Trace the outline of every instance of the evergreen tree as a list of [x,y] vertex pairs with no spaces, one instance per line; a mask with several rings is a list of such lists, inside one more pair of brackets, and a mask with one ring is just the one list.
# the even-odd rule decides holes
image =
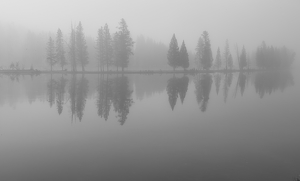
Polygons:
[[111,37],[108,26],[109,25],[105,24],[103,32],[103,56],[104,64],[106,65],[107,69],[108,72],[108,68],[111,64],[112,66],[112,55],[113,51],[112,46],[112,42]]
[[60,29],[58,29],[56,39],[56,59],[57,61],[60,65],[63,71],[65,65],[67,64],[65,57],[65,52],[64,48],[63,35]]
[[121,65],[122,61],[122,58],[120,54],[120,37],[118,32],[116,32],[115,34],[114,32],[112,45],[113,49],[113,62],[116,67],[117,67],[117,72],[118,70],[118,68],[123,66],[121,66],[122,64]]
[[168,64],[172,67],[173,67],[173,70],[175,70],[175,68],[179,66],[179,49],[176,37],[175,38],[175,34],[173,34],[173,36],[169,45],[169,48],[167,56],[168,60]]
[[71,28],[71,33],[70,37],[69,50],[69,54],[70,62],[72,69],[73,72],[76,71],[77,67],[76,56],[76,38],[75,31],[72,25]]
[[119,37],[119,41],[120,45],[119,54],[121,58],[120,65],[122,68],[122,72],[124,69],[124,68],[128,67],[129,61],[129,56],[134,54],[133,53],[132,50],[134,42],[133,42],[131,37],[130,36],[130,32],[128,29],[128,27],[124,19],[122,18],[119,24],[119,28],[118,26],[119,31],[118,33]]
[[97,59],[98,63],[98,72],[100,68],[102,71],[104,68],[104,51],[103,53],[104,49],[104,38],[103,27],[101,27],[98,31],[98,36],[96,42],[97,55],[98,61]]
[[204,31],[202,35],[202,38],[204,42],[203,55],[202,53],[201,63],[202,67],[207,70],[212,66],[213,59],[212,54],[210,41],[208,32],[206,31]]
[[52,70],[52,68],[57,62],[55,58],[55,51],[54,42],[50,36],[48,43],[46,44],[48,44],[47,47],[47,61],[51,68],[51,72]]
[[80,64],[81,64],[82,70],[83,71],[84,71],[84,67],[88,64],[88,55],[86,41],[83,33],[83,29],[81,23],[80,21],[77,27],[76,34],[76,47],[77,59]]
[[195,50],[196,50],[195,62],[197,66],[198,69],[203,68],[201,65],[201,61],[203,54],[204,46],[204,42],[202,38],[200,37],[198,40],[197,46]]
[[246,51],[244,47],[244,45],[242,51],[242,52],[240,56],[239,67],[241,70],[245,67],[247,66],[247,60]]
[[185,71],[189,66],[189,60],[188,53],[184,42],[183,40],[180,50],[180,61],[179,59],[180,63],[180,65]]
[[218,47],[217,53],[215,61],[215,69],[216,67],[218,71],[221,67],[222,65],[221,57],[220,48]]
[[229,57],[230,53],[228,40],[226,40],[225,47],[224,55],[225,65],[226,71],[228,67],[228,65]]

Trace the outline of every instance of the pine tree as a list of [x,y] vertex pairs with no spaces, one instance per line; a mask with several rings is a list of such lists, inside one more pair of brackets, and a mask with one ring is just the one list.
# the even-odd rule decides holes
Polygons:
[[195,50],[196,50],[195,62],[197,66],[199,69],[202,68],[201,65],[201,60],[203,55],[204,43],[203,39],[200,37],[198,40],[197,46]]
[[221,57],[220,48],[218,47],[217,53],[215,61],[215,66],[217,69],[218,70],[221,68],[222,64]]
[[55,57],[55,51],[54,42],[50,36],[47,47],[47,61],[51,68],[51,73],[52,71],[52,67],[57,63]]
[[229,58],[230,53],[228,40],[226,40],[225,47],[224,55],[225,63],[226,66],[225,67],[227,71]]
[[183,40],[180,50],[180,61],[179,59],[180,63],[180,65],[185,71],[189,66],[189,59],[186,47],[184,42]]
[[169,45],[169,48],[167,56],[168,60],[168,64],[172,67],[173,67],[173,70],[175,70],[175,68],[179,66],[178,61],[179,63],[179,49],[176,37],[175,38],[175,34],[173,34],[171,41]]
[[118,34],[119,36],[119,41],[120,45],[119,54],[121,58],[120,66],[122,67],[122,72],[124,69],[124,68],[128,67],[129,61],[130,54],[131,55],[133,55],[132,49],[133,47],[134,42],[133,42],[131,37],[130,36],[130,32],[128,29],[128,27],[124,19],[122,18],[118,28],[119,30]]
[[60,29],[58,29],[56,39],[56,57],[57,63],[59,63],[63,71],[65,65],[67,64],[65,56],[64,44],[63,39],[63,35]]
[[247,66],[247,58],[246,51],[244,47],[244,45],[242,51],[242,52],[240,56],[239,66],[241,70],[245,67]]
[[212,66],[213,59],[212,54],[210,41],[208,32],[206,31],[204,31],[202,35],[202,38],[204,42],[203,55],[202,53],[201,63],[202,67],[207,70]]
[[103,57],[104,51],[103,53],[104,49],[104,42],[103,27],[101,27],[98,31],[98,36],[96,42],[97,55],[98,67],[98,72],[100,68],[102,70],[103,70],[104,64],[104,55]]
[[118,71],[118,67],[122,67],[121,64],[122,66],[121,62],[122,64],[122,58],[120,54],[120,37],[118,32],[116,32],[115,34],[114,32],[112,45],[113,49],[113,62],[116,67],[117,67],[117,71]]
[[103,32],[103,58],[105,65],[106,63],[107,70],[108,72],[108,68],[111,64],[112,66],[112,55],[113,51],[112,46],[112,42],[111,37],[108,26],[109,25],[105,24]]
[[84,71],[84,67],[88,64],[88,55],[86,41],[83,33],[83,29],[81,23],[80,21],[77,27],[76,34],[76,47],[77,59],[80,64],[81,64],[82,70],[83,71]]
[[71,28],[71,33],[70,37],[69,50],[69,54],[70,62],[72,69],[73,72],[76,71],[77,67],[76,56],[76,38],[75,31],[72,25]]

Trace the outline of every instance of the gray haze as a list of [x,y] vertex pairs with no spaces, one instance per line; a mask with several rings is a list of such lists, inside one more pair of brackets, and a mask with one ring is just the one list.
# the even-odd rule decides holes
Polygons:
[[111,32],[115,32],[121,18],[125,19],[131,32],[134,42],[140,34],[168,45],[174,32],[180,45],[184,39],[188,50],[193,52],[196,46],[198,39],[204,30],[209,32],[214,56],[218,46],[223,50],[225,45],[225,39],[229,40],[231,50],[233,55],[235,55],[235,45],[245,45],[248,51],[253,51],[264,40],[268,45],[281,46],[285,45],[289,48],[299,52],[298,50],[300,39],[299,12],[300,0],[294,0],[283,1],[277,0],[212,0],[190,0],[184,1],[174,0],[170,1],[152,0],[130,0],[126,1],[116,0],[109,0],[101,1],[91,0],[83,1],[61,0],[47,0],[43,1],[37,0],[5,0],[1,2],[0,11],[0,28],[7,25],[21,27],[25,29],[29,29],[35,32],[42,32],[47,35],[53,35],[60,27],[67,40],[70,34],[70,27],[72,23],[76,24],[81,20],[86,36],[96,39],[97,30],[107,22]]

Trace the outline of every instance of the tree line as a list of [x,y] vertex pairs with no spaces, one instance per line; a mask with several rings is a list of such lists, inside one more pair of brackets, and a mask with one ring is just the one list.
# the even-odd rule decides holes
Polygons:
[[[110,66],[115,66],[118,71],[119,66],[124,72],[124,68],[128,67],[129,58],[133,53],[132,49],[134,43],[130,35],[130,32],[126,23],[124,19],[121,19],[118,27],[118,31],[111,35],[107,24],[106,24],[98,30],[98,34],[96,42],[97,61],[97,65],[98,71],[104,71],[105,67],[108,72]],[[52,71],[52,67],[57,64],[64,70],[64,67],[69,63],[73,72],[77,71],[77,66],[81,67],[82,71],[85,71],[85,68],[88,63],[89,56],[88,54],[86,41],[81,22],[80,21],[76,27],[71,26],[71,32],[69,40],[67,44],[69,61],[67,61],[66,56],[66,52],[64,48],[64,42],[62,33],[60,29],[58,29],[55,43],[51,36],[47,44],[47,62],[50,66],[50,70]]]
[[[222,67],[222,63],[225,70],[231,70],[234,66],[233,61],[233,57],[230,51],[229,44],[228,40],[226,40],[225,45],[223,57],[223,62],[221,52],[219,46],[216,53],[215,61],[213,58],[210,40],[209,35],[207,31],[203,31],[202,35],[198,40],[195,50],[196,51],[195,62],[198,69],[208,70],[212,68],[218,70]],[[295,58],[295,53],[285,47],[280,48],[272,47],[274,46],[268,47],[263,41],[262,45],[257,48],[256,55],[256,64],[258,68],[285,68],[290,67]],[[189,66],[189,58],[184,41],[182,43],[180,50],[179,49],[177,41],[175,34],[174,33],[170,42],[168,51],[167,55],[168,61],[168,65],[172,67],[174,71],[178,67],[182,67],[185,71]],[[244,46],[243,46],[240,54],[237,44],[236,46],[236,55],[239,69],[242,70],[246,68],[249,69],[251,62],[250,57],[248,52],[248,55]]]

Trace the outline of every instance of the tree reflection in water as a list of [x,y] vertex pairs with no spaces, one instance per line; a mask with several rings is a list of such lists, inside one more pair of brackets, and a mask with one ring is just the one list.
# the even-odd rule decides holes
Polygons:
[[293,76],[291,72],[287,71],[267,71],[265,72],[257,72],[254,79],[254,84],[256,92],[259,94],[260,98],[263,98],[266,93],[270,94],[275,91],[279,89],[279,90],[284,91],[285,88],[289,86],[293,86],[294,84]]
[[204,112],[206,111],[208,103],[210,91],[211,91],[212,82],[212,76],[209,74],[200,74],[196,76],[195,83],[195,91],[197,102],[200,106],[201,111]]
[[189,78],[186,76],[184,76],[180,78],[175,77],[175,74],[173,77],[168,80],[167,89],[167,93],[169,98],[169,102],[172,110],[174,110],[174,108],[176,104],[178,96],[178,94],[179,94],[181,101],[182,105],[183,104],[186,93],[188,89]]
[[63,106],[65,102],[64,103],[65,95],[65,91],[66,93],[65,88],[67,83],[67,79],[62,75],[58,82],[57,81],[56,97],[56,101],[58,113],[59,115],[61,114],[63,110]]
[[231,73],[226,73],[225,76],[223,86],[224,102],[226,103],[228,95],[228,92],[231,85],[232,81],[233,74]]

